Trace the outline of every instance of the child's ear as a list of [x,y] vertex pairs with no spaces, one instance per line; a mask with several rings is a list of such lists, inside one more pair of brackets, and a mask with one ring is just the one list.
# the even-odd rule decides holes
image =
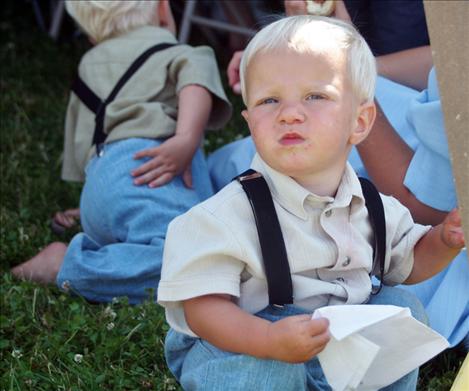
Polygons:
[[359,106],[354,128],[350,136],[349,141],[351,145],[356,145],[363,141],[368,135],[371,129],[373,124],[376,117],[376,106],[374,102],[368,102]]
[[241,114],[247,123],[249,124],[249,117],[248,112],[247,110],[243,110],[241,113]]

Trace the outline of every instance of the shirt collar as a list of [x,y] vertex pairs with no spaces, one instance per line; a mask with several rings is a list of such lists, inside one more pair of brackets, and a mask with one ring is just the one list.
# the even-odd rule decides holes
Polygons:
[[300,185],[292,178],[277,171],[272,168],[256,153],[250,167],[263,175],[267,182],[273,198],[284,208],[298,217],[304,220],[308,219],[308,213],[305,207],[306,203],[313,207],[324,209],[328,205],[334,208],[350,206],[354,196],[364,201],[360,183],[357,176],[349,163],[347,163],[335,197],[317,195],[311,192]]
[[137,40],[146,40],[154,42],[156,44],[160,42],[177,43],[177,39],[170,31],[166,29],[161,27],[148,25],[149,26],[143,26],[132,30],[124,34],[120,35],[115,38],[120,38],[125,37],[126,39]]

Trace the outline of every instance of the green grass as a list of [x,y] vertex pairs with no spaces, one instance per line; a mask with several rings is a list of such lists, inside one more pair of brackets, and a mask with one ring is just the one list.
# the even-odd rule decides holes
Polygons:
[[[163,342],[167,327],[162,309],[151,301],[138,306],[129,306],[124,298],[108,305],[92,305],[79,298],[65,295],[52,286],[48,287],[13,280],[8,272],[11,266],[29,258],[45,245],[54,240],[68,240],[73,233],[62,239],[50,232],[49,219],[55,211],[78,205],[81,185],[62,182],[60,178],[61,154],[63,139],[63,121],[70,84],[80,57],[87,47],[86,41],[78,39],[55,43],[37,30],[30,3],[9,1],[2,5],[3,18],[0,22],[0,55],[1,77],[0,113],[1,129],[0,237],[1,299],[0,330],[0,390],[178,390],[179,387],[167,369],[163,357]],[[445,391],[449,389],[464,356],[461,351],[451,350],[433,360],[422,369],[419,390]],[[239,115],[241,104],[239,98],[231,97],[235,103],[235,117],[223,132],[211,134],[205,146],[210,151],[248,132]]]

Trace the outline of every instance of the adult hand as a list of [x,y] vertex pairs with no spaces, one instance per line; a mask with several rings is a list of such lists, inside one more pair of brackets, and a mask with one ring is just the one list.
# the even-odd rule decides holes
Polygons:
[[351,19],[344,2],[342,1],[344,0],[336,0],[336,3],[334,15],[337,18],[349,23],[352,23]]
[[233,56],[229,63],[227,70],[228,82],[234,93],[239,94],[241,93],[240,78],[239,74],[240,68],[241,59],[244,51],[236,51]]
[[285,11],[287,16],[300,15],[304,15],[308,13],[307,10],[307,5],[306,1],[302,0],[285,0],[284,3]]
[[[287,16],[298,15],[303,15],[308,14],[306,1],[302,0],[285,0],[284,3],[285,11]],[[341,0],[335,0],[335,8],[334,13],[330,16],[333,16],[337,18],[347,22],[351,22],[351,19],[343,1]]]

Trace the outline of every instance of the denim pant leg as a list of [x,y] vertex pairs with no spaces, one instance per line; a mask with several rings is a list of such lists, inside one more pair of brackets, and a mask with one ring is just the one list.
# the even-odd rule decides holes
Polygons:
[[[424,324],[428,324],[428,319],[423,306],[415,295],[402,289],[393,287],[383,286],[380,292],[376,295],[372,295],[368,304],[373,305],[394,305],[402,307],[409,307],[413,317]],[[415,370],[406,375],[392,384],[382,389],[386,391],[413,391],[416,389],[418,377],[418,369]]]
[[67,288],[91,301],[106,302],[117,296],[128,296],[130,303],[138,303],[147,298],[149,288],[156,290],[160,277],[162,254],[167,227],[170,221],[211,194],[211,186],[203,155],[199,150],[194,157],[192,168],[195,187],[197,191],[185,187],[179,176],[164,186],[152,189],[147,186],[134,186],[130,172],[144,162],[132,158],[137,151],[159,145],[161,141],[146,139],[128,139],[104,145],[103,155],[92,159],[87,168],[87,175],[80,202],[82,224],[84,232],[75,236],[68,247],[57,281],[59,287]]
[[[248,390],[265,391],[307,391],[331,391],[316,358],[305,364],[293,364],[275,360],[260,359],[246,355],[227,352],[220,349],[201,339],[192,337],[170,330],[166,338],[165,349],[166,360],[170,369],[185,390],[204,390],[208,391],[217,390],[240,391]],[[255,315],[274,321],[289,316],[304,313],[302,309],[292,306],[286,306],[282,309],[269,307]]]

